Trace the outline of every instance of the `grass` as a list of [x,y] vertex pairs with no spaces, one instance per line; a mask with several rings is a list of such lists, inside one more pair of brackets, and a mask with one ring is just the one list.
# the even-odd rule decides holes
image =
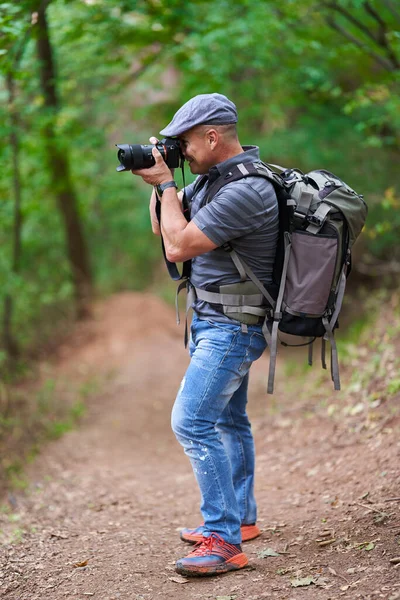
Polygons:
[[86,413],[87,401],[101,389],[102,381],[97,377],[90,377],[82,381],[72,382],[68,379],[48,377],[36,390],[32,390],[32,386],[3,385],[3,391],[8,402],[2,402],[0,418],[0,489],[24,490],[28,486],[24,473],[25,466],[34,460],[44,444],[50,440],[56,440],[77,426]]
[[400,378],[396,378],[389,382],[386,389],[388,393],[388,394],[393,395],[398,394],[396,393],[400,392]]
[[[363,302],[355,302],[356,309],[348,312],[343,320],[348,326],[337,331],[336,340],[338,348],[342,392],[334,392],[330,378],[329,361],[329,343],[327,347],[327,371],[320,369],[319,350],[319,340],[317,340],[314,355],[314,365],[310,368],[307,363],[307,349],[283,349],[281,353],[285,393],[293,394],[317,405],[330,417],[339,420],[363,413],[372,421],[375,417],[372,412],[377,411],[382,404],[400,393],[400,379],[398,375],[400,367],[399,351],[400,311],[400,297],[398,293],[379,290],[363,296]],[[384,410],[389,411],[391,407],[387,406]]]

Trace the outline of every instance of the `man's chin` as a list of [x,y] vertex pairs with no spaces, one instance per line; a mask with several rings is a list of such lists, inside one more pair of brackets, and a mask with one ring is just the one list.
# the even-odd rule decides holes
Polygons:
[[189,167],[192,174],[201,175],[205,174],[209,171],[208,170],[200,167],[192,162],[190,164],[189,162]]

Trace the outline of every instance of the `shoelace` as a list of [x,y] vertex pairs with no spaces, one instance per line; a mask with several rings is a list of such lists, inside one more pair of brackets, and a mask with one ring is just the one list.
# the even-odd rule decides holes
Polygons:
[[215,555],[220,556],[224,558],[229,558],[239,552],[237,548],[233,545],[227,542],[216,533],[212,533],[209,537],[203,537],[195,546],[194,550],[190,554],[191,557],[198,556],[204,556]]

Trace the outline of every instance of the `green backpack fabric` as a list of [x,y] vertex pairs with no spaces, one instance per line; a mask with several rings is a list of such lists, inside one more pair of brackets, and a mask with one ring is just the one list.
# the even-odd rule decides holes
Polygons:
[[351,267],[351,250],[365,223],[367,212],[367,206],[362,196],[335,175],[325,170],[315,170],[305,174],[297,169],[288,169],[260,162],[242,163],[233,168],[229,175],[215,181],[207,192],[206,202],[210,202],[215,195],[224,185],[249,176],[262,176],[273,184],[278,198],[280,221],[280,231],[274,270],[274,282],[272,286],[265,286],[235,250],[228,243],[224,246],[237,267],[241,277],[241,283],[218,292],[199,289],[190,289],[192,298],[194,293],[201,299],[221,306],[224,314],[249,325],[262,315],[264,319],[263,329],[270,351],[270,362],[268,384],[268,393],[273,393],[279,332],[303,338],[301,343],[292,345],[309,345],[309,364],[312,364],[312,343],[317,338],[322,338],[321,355],[322,365],[325,369],[325,343],[329,341],[331,349],[331,373],[335,390],[340,389],[338,358],[334,334],[342,304],[346,283]]

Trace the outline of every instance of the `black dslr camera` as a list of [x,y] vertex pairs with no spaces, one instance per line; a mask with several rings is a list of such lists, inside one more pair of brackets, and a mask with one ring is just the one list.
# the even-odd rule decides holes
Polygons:
[[[142,169],[151,167],[155,164],[155,160],[152,154],[153,145],[142,145],[116,144],[119,149],[117,155],[120,165],[115,169],[118,171],[124,171]],[[155,145],[161,154],[164,160],[169,168],[175,168],[179,167],[184,158],[180,146],[179,140],[171,138],[165,138]]]

